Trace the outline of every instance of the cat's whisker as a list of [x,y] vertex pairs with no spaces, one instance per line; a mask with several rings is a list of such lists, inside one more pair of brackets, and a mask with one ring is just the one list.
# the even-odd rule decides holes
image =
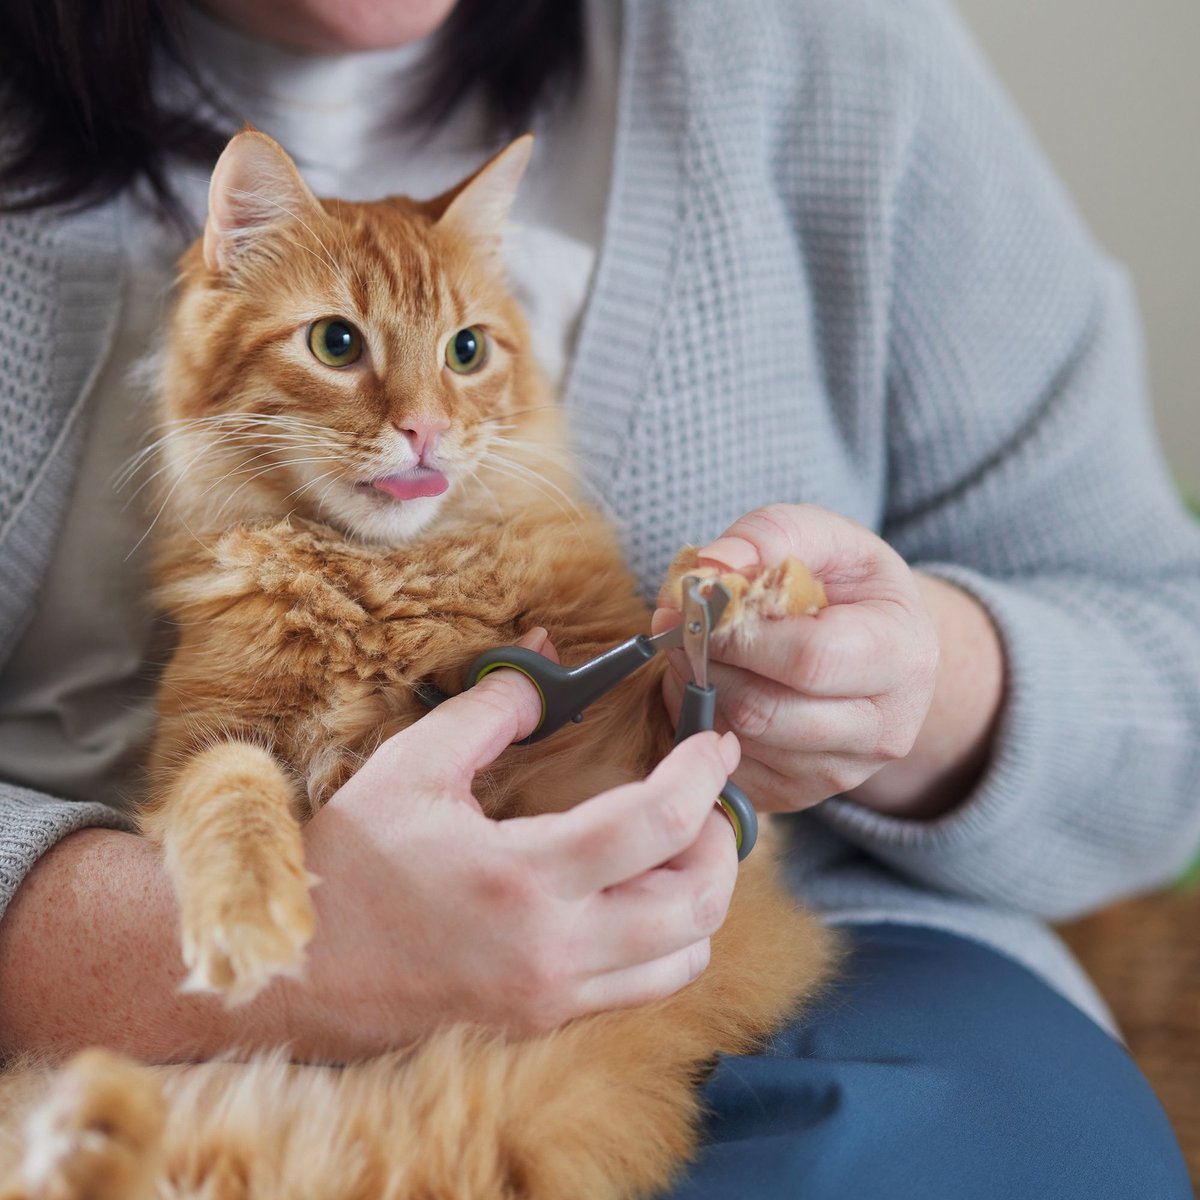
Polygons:
[[280,426],[285,430],[329,432],[319,421],[309,421],[289,413],[255,413],[237,412],[233,413],[216,413],[205,416],[179,416],[158,422],[158,427],[167,432],[175,432],[190,427],[231,426],[238,429],[262,426]]
[[[269,455],[278,451],[279,447],[269,447],[261,450],[258,454],[249,459],[241,461],[221,475],[199,494],[198,499],[202,500],[232,476],[242,473],[254,463]],[[213,443],[191,459],[184,470],[184,473],[192,468],[205,452],[214,452],[221,448],[220,443]],[[283,464],[272,464],[265,469],[269,470],[274,466]],[[292,447],[292,449],[306,449],[311,447]],[[252,445],[246,449],[253,449],[258,448]],[[160,470],[167,470],[168,465]]]
[[531,465],[516,458],[504,455],[491,448],[485,455],[485,460],[494,465],[500,462],[532,479],[536,479],[562,497],[577,515],[581,512],[577,500],[552,480],[543,474],[535,470]]
[[[145,531],[127,554],[126,561],[132,556],[155,528],[174,494],[197,462],[215,449],[216,445],[205,443],[179,471],[178,475],[162,499],[158,509]],[[207,487],[197,499],[202,499],[232,476],[245,469],[246,464],[242,463],[226,472]],[[258,472],[236,489],[233,495],[248,483],[277,466],[290,465],[290,462],[271,465]],[[336,460],[336,456],[325,455],[317,458],[290,461],[326,461]],[[232,495],[222,503],[215,516],[219,517],[231,499]],[[189,527],[188,531],[197,541],[201,541]]]
[[251,428],[242,429],[238,428],[223,429],[217,426],[209,429],[174,431],[163,440],[169,441],[173,437],[189,435],[194,436],[206,436],[225,440],[234,439],[259,439],[263,441],[288,442],[315,444],[324,440],[318,432],[306,432]]
[[[190,470],[205,453],[214,453],[228,448],[241,437],[251,442],[245,450],[259,450],[262,452],[248,461],[252,462],[265,455],[282,449],[293,451],[323,448],[317,440],[312,438],[299,439],[283,438],[280,445],[265,448],[259,444],[258,438],[271,436],[247,431],[246,433],[230,432],[213,436],[208,435],[198,454],[194,455],[187,465]],[[122,509],[127,509],[144,489],[165,472],[169,471],[174,464],[168,459],[139,484],[126,501]],[[159,440],[165,444],[186,437],[206,436],[198,433],[176,433]],[[128,486],[132,481],[131,474],[121,486]],[[136,470],[148,464],[142,462]]]
[[[170,470],[174,464],[168,461],[164,463],[149,475],[128,497],[122,507],[122,511],[128,510],[134,503],[140,494],[159,477]],[[203,449],[189,461],[189,468],[207,451]]]
[[[567,515],[578,519],[582,514],[578,506],[565,491],[531,470],[513,462],[488,453],[481,461],[480,466],[528,485]],[[543,487],[539,484],[544,482],[547,486]]]
[[478,423],[492,423],[502,421],[508,421],[515,417],[543,411],[556,410],[560,408],[558,404],[551,403],[542,405],[533,406],[512,410],[489,417],[480,418]]
[[495,443],[506,449],[511,448],[522,452],[528,457],[545,461],[566,468],[574,467],[574,457],[570,452],[562,448],[550,447],[538,442],[513,438],[502,435],[495,439]]
[[572,508],[577,507],[568,494],[528,466],[492,450],[487,450],[480,459],[480,465],[491,470],[496,470],[515,478],[520,478],[546,485],[546,495],[553,491]]
[[496,493],[486,481],[477,466],[466,475],[464,481],[464,487],[474,483],[486,493],[494,512],[499,513],[502,509],[502,505]]
[[235,412],[213,414],[197,417],[168,418],[158,422],[158,427],[166,430],[190,426],[199,426],[232,424],[239,427],[261,425],[265,424],[304,427],[316,430],[325,430],[325,426],[318,422],[309,421],[293,414],[239,411]]
[[115,490],[120,490],[129,483],[138,470],[161,449],[172,440],[179,437],[186,431],[180,430],[169,430],[135,453],[114,475],[112,485]]
[[[341,460],[335,455],[321,454],[274,461],[254,471],[240,486],[245,486],[277,469],[298,465],[328,462],[334,462],[341,465]],[[239,474],[245,471],[254,460],[250,460],[238,467],[230,474]],[[261,455],[256,459],[262,459]]]
[[138,451],[123,463],[112,475],[110,481],[110,487],[116,491],[122,490],[145,464],[155,455],[158,449],[170,439],[171,434],[164,434]]
[[326,484],[319,495],[314,502],[318,510],[322,510],[324,506],[326,498],[331,488],[335,486],[338,481],[338,476],[336,476]]
[[[248,450],[259,449],[258,453],[249,458],[243,459],[234,470],[235,474],[250,468],[254,464],[269,456],[280,452],[281,448],[277,446],[259,447],[253,445],[245,448]],[[270,466],[283,466],[293,463],[317,461],[340,461],[339,456],[328,454],[321,454],[314,457],[285,460],[270,464]],[[325,448],[315,445],[310,446],[295,446],[287,447],[288,450],[320,450]]]
[[501,445],[514,447],[566,469],[570,472],[574,482],[583,489],[594,504],[603,509],[607,503],[603,493],[581,472],[576,469],[576,458],[567,448],[548,446],[542,443],[506,437],[497,439]]
[[160,502],[158,509],[146,529],[126,555],[124,561],[128,561],[137,551],[154,530],[174,495],[186,476],[189,468],[207,451],[207,447],[203,447],[199,451],[178,474]]
[[[240,437],[260,437],[275,440],[293,440],[298,443],[321,440],[328,442],[329,431],[319,424],[288,416],[280,416],[234,413],[195,418],[183,418],[160,422],[158,427],[166,430],[148,444],[137,451],[114,474],[111,487],[121,491],[153,456],[173,439],[189,433],[211,432],[215,426],[224,440]],[[292,425],[301,427],[292,430]]]
[[324,472],[294,489],[284,497],[285,501],[297,498],[308,489],[315,486],[323,480],[332,478],[330,483],[326,485],[325,492],[341,477],[341,473],[336,468]]
[[238,412],[212,415],[199,418],[184,418],[176,419],[170,424],[206,424],[233,425],[237,427],[280,426],[286,429],[297,429],[327,432],[327,426],[319,422],[311,421],[293,414],[279,413],[247,412]]
[[[112,486],[114,492],[120,492],[130,485],[135,475],[144,467],[157,460],[157,451],[167,444],[169,438],[163,437],[139,457],[139,461],[129,464],[113,477]],[[126,500],[124,508],[128,508],[141,489],[168,469],[169,463],[163,463],[152,472],[149,479],[144,480],[130,498]]]
[[[335,455],[323,455],[273,462],[258,470],[231,492],[216,511],[215,516],[219,518],[231,502],[248,486],[258,479],[274,470],[295,465],[334,461],[341,462]],[[234,471],[227,474],[220,482],[238,471]]]

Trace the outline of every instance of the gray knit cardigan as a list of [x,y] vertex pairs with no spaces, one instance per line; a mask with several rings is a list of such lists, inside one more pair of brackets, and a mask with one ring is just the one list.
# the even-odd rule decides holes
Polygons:
[[[1125,278],[1102,257],[942,0],[636,0],[625,5],[618,131],[604,242],[566,393],[585,475],[625,533],[628,555],[650,595],[677,546],[710,538],[741,514],[770,501],[808,501],[847,513],[881,533],[915,567],[949,578],[986,605],[1002,634],[1009,680],[993,761],[975,792],[951,814],[929,823],[883,817],[840,798],[788,820],[794,885],[834,921],[886,920],[940,925],[995,945],[1037,971],[1103,1021],[1102,1007],[1040,918],[1059,919],[1173,877],[1200,843],[1200,537],[1173,495],[1147,416],[1136,322]],[[36,603],[87,430],[86,394],[118,324],[122,291],[113,205],[78,217],[16,216],[0,220],[0,670]],[[0,783],[0,892],[7,900],[40,853],[84,825],[125,826],[121,813]]]

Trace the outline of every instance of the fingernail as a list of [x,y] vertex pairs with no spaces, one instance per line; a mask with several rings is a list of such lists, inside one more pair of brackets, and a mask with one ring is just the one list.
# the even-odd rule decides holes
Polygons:
[[518,640],[517,645],[535,651],[540,651],[548,637],[547,629],[539,626],[529,630]]
[[718,744],[722,759],[729,773],[733,773],[740,761],[740,744],[735,734],[731,730],[722,735]]
[[701,562],[728,571],[743,572],[758,566],[759,556],[756,547],[745,539],[738,537],[721,537],[697,552],[697,557]]

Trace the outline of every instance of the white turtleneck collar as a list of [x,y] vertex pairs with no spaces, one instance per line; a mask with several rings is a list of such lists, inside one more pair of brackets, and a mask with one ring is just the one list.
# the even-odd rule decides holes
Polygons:
[[435,194],[446,174],[457,170],[444,156],[474,165],[497,147],[487,138],[479,103],[470,99],[432,136],[404,119],[422,84],[422,74],[429,57],[433,36],[402,46],[371,51],[320,54],[300,52],[251,37],[192,4],[184,4],[182,22],[186,48],[206,86],[227,113],[269,133],[290,152],[316,192],[365,199],[392,191]]

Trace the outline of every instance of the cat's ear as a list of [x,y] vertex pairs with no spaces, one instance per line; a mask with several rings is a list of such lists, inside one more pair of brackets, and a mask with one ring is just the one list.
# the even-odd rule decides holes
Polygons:
[[258,236],[273,225],[291,218],[306,220],[305,214],[319,209],[319,203],[301,177],[290,157],[272,138],[256,130],[246,129],[233,137],[218,159],[210,182],[208,211],[203,238],[203,256],[208,269],[219,272],[229,271],[240,255],[252,248]]
[[486,252],[500,254],[504,227],[516,196],[517,188],[531,156],[534,136],[526,133],[511,143],[466,180],[442,196],[430,202],[437,217],[438,226],[462,235]]

